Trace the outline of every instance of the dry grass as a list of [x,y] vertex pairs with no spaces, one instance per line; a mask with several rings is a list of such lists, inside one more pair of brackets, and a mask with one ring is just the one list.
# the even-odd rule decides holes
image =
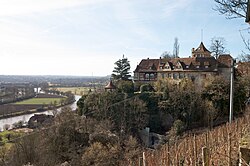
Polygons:
[[231,124],[226,124],[207,131],[201,134],[195,135],[191,134],[180,140],[175,141],[175,143],[170,145],[168,144],[164,146],[159,150],[154,151],[150,150],[146,151],[146,160],[147,166],[166,165],[202,165],[202,148],[205,147],[209,150],[208,158],[209,156],[209,165],[223,166],[228,165],[230,161],[233,165],[237,165],[239,158],[239,146],[242,139],[245,143],[249,141],[249,137],[245,137],[250,134],[250,123],[249,125],[250,117],[249,113],[243,117],[236,120]]

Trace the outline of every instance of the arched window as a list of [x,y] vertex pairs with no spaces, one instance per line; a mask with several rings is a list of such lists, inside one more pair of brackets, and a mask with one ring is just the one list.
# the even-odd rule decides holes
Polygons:
[[145,79],[148,80],[149,78],[149,74],[145,74]]
[[152,72],[150,75],[150,79],[154,79],[154,74]]

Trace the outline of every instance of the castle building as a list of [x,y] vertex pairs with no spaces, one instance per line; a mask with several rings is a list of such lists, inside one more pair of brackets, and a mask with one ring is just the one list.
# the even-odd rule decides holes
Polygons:
[[185,58],[174,58],[166,59],[168,58],[150,59],[142,59],[140,63],[137,66],[134,72],[134,82],[153,82],[159,79],[167,79],[180,80],[186,78],[193,80],[200,80],[209,77],[213,76],[220,75],[228,79],[230,78],[230,71],[231,61],[234,59],[228,54],[219,55],[218,59],[212,56],[210,52],[204,45],[202,41],[197,49],[192,48],[192,56]]

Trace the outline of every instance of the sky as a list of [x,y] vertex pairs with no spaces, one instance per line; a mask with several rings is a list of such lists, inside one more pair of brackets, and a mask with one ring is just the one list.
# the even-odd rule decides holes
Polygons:
[[211,42],[211,38],[216,37],[224,37],[226,41],[226,47],[228,51],[233,57],[237,57],[245,49],[240,34],[240,29],[243,33],[248,26],[243,19],[227,19],[214,10],[216,3],[212,0],[112,0],[4,0],[0,0],[0,75],[65,75],[88,76],[104,76],[112,74],[114,63],[124,55],[130,61],[132,73],[141,59],[152,58],[159,58],[164,51],[173,52],[174,37],[177,37],[180,44],[180,57],[187,57],[191,55],[191,49],[198,47],[202,40],[208,49]]

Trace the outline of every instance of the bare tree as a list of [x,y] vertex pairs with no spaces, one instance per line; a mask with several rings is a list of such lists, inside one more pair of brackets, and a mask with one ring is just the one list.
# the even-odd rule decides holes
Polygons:
[[226,51],[225,46],[225,42],[226,42],[224,38],[222,37],[214,37],[211,39],[211,43],[210,50],[213,54],[216,59],[217,59],[220,54],[224,54]]
[[239,57],[241,62],[250,62],[250,54],[247,54],[243,52]]
[[169,59],[173,58],[173,54],[172,56],[171,53],[168,51],[164,51],[161,55],[162,58]]
[[[246,18],[248,5],[248,0],[214,0],[217,4],[215,8],[215,10],[219,12],[219,13],[227,16],[225,17],[229,19],[238,18]],[[240,30],[240,34],[243,41],[245,45],[246,50],[249,52],[250,52],[250,38],[245,36],[249,36],[250,32],[250,28],[246,28],[248,29]],[[247,53],[243,52],[243,55],[247,55],[250,53]],[[243,33],[246,33],[244,36]]]
[[217,4],[215,8],[215,10],[219,12],[220,14],[227,15],[225,16],[229,19],[236,18],[246,18],[247,8],[247,1],[249,0],[214,0]]
[[178,40],[178,39],[176,36],[174,40],[173,52],[173,56],[174,58],[178,58],[179,56],[179,45],[180,47]]

